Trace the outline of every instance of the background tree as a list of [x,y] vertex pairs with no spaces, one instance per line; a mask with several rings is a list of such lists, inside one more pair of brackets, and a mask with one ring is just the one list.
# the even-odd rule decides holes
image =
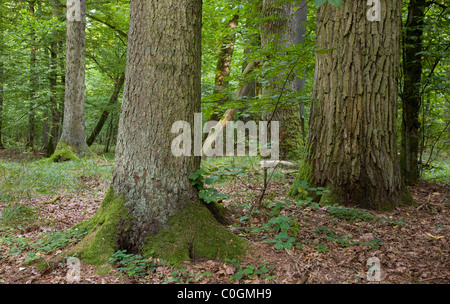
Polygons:
[[51,117],[50,132],[48,140],[46,152],[46,156],[51,156],[54,152],[59,136],[59,132],[61,125],[61,115],[58,103],[58,83],[57,85],[58,77],[58,41],[60,38],[57,27],[60,17],[61,6],[59,0],[52,0],[52,17],[54,21],[49,47],[50,49],[50,71],[49,76],[50,94],[49,98]]
[[403,117],[401,151],[400,161],[403,177],[406,184],[414,184],[419,179],[418,153],[419,145],[419,131],[420,127],[419,118],[419,114],[421,102],[421,90],[422,68],[421,53],[423,49],[423,27],[425,15],[425,0],[411,0],[408,6],[408,15],[406,25],[406,33],[404,37],[404,46],[403,67],[404,79],[402,96],[402,103]]
[[0,149],[4,149],[4,147],[2,137],[2,128],[3,122],[2,124],[3,117],[2,112],[3,114],[3,109],[4,89],[4,62],[3,64],[4,58],[4,41],[3,43],[4,36],[3,21],[4,23],[3,17],[3,13],[2,11],[3,7],[0,7]]
[[[303,118],[304,114],[304,107],[303,103],[297,101],[294,96],[304,87],[304,80],[297,75],[297,71],[284,67],[282,71],[275,69],[268,75],[269,79],[264,86],[264,94],[270,96],[273,111],[266,116],[268,120],[275,120],[280,122],[280,154],[282,158],[292,159],[298,157],[300,152],[301,138],[301,131],[304,130]],[[279,0],[263,0],[262,15],[266,19],[261,25],[261,40],[263,48],[269,49],[269,53],[278,56],[282,53],[288,51],[289,47],[295,46],[301,43],[304,39],[306,32],[307,5],[306,1],[280,4]],[[281,100],[281,93],[288,97]],[[270,70],[270,64],[265,66],[266,69]]]
[[75,1],[75,14],[72,19],[70,18],[67,19],[66,56],[66,70],[65,81],[66,87],[65,94],[64,117],[60,142],[60,148],[63,149],[67,145],[78,155],[83,155],[87,152],[87,147],[85,135],[84,110],[85,82],[85,37],[86,15],[86,0],[80,0],[79,2]]

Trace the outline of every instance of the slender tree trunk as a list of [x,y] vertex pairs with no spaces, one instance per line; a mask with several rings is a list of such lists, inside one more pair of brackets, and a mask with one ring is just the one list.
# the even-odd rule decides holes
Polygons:
[[[47,147],[46,154],[49,157],[54,153],[59,136],[60,120],[61,116],[58,107],[57,77],[58,75],[57,71],[58,61],[58,33],[57,28],[53,29],[51,37],[52,39],[50,46],[50,72],[49,76],[50,90],[50,104],[51,118],[50,131],[49,142]],[[59,19],[60,12],[59,14],[60,9],[59,0],[53,0],[52,7],[52,13],[53,17]]]
[[110,150],[110,146],[111,140],[113,136],[114,128],[114,115],[111,115],[111,117],[109,125],[107,131],[107,135],[106,142],[103,153],[108,153]]
[[71,147],[79,156],[83,156],[87,152],[87,147],[85,135],[84,106],[85,82],[85,36],[86,14],[86,0],[80,0],[79,2],[75,1],[75,3],[79,3],[79,14],[80,18],[76,17],[72,20],[68,18],[67,23],[66,52],[66,74],[65,85],[66,83],[64,110],[64,119],[60,141],[61,142]]
[[[3,114],[4,92],[3,82],[4,80],[4,65],[2,59],[3,46],[2,43],[2,36],[0,36],[0,149],[4,149],[4,147],[2,137]],[[2,32],[0,32],[0,35],[2,35]]]
[[[35,98],[38,88],[38,77],[36,69],[37,58],[36,57],[37,48],[36,43],[36,33],[34,29],[34,25],[31,25],[31,34],[30,32],[31,39],[30,68],[30,96],[29,94],[30,101],[30,105],[28,119],[28,137],[26,147],[30,149],[34,149],[35,137],[35,120],[36,110],[35,112],[36,102]],[[35,13],[35,1],[29,1],[30,11],[32,19]]]
[[43,111],[42,124],[42,148],[45,152],[48,148],[50,135],[49,137],[50,126],[49,123],[50,117],[48,109],[46,109]]
[[4,52],[4,38],[3,20],[3,16],[1,8],[0,9],[0,149],[4,149],[3,141],[2,137],[3,117],[4,92],[4,78],[5,80],[4,71],[4,64],[3,60]]
[[64,120],[64,107],[65,101],[66,79],[66,62],[64,48],[65,50],[66,32],[62,31],[63,32],[59,33],[62,38],[61,39],[58,43],[59,52],[57,53],[61,54],[59,62],[60,77],[60,81],[61,91],[58,96],[59,111],[58,111],[60,119],[59,122],[58,134],[62,134],[62,128]]
[[135,0],[131,2],[126,75],[116,151],[116,158],[112,186],[99,211],[90,222],[96,225],[87,239],[92,241],[80,255],[91,263],[100,263],[99,257],[105,257],[119,249],[148,253],[154,250],[153,255],[161,256],[174,262],[197,257],[220,258],[229,258],[238,246],[243,246],[242,241],[216,222],[205,206],[200,203],[197,191],[192,186],[188,176],[200,169],[200,157],[181,156],[177,158],[172,152],[172,141],[178,136],[171,133],[174,122],[184,121],[194,127],[194,113],[201,113],[201,44],[202,0],[171,0],[159,1]]
[[[297,3],[286,3],[280,7],[278,0],[264,0],[262,9],[264,17],[273,17],[261,25],[261,39],[263,47],[268,47],[272,44],[279,46],[281,52],[283,52],[283,48],[303,42],[306,31],[307,3],[304,1]],[[290,159],[298,157],[300,152],[302,121],[301,109],[304,105],[280,102],[276,107],[275,112],[268,114],[268,117],[280,122],[280,154],[282,158]],[[284,96],[295,94],[304,87],[304,80],[294,73],[291,75],[287,75],[289,78],[283,92],[283,84],[279,83],[283,77],[281,76],[268,83],[263,92],[267,95],[275,95],[284,94]]]
[[418,181],[419,177],[418,153],[419,149],[419,131],[420,127],[419,116],[421,104],[421,93],[422,63],[421,54],[423,47],[423,20],[425,16],[426,0],[410,0],[408,7],[408,17],[406,23],[406,34],[404,37],[404,54],[403,61],[404,83],[402,97],[403,112],[402,121],[402,132],[400,162],[402,175],[406,184],[411,185]]
[[[109,115],[109,111],[103,111],[100,118],[95,127],[92,131],[87,141],[87,145],[90,146],[93,144],[98,135],[101,131],[102,130],[104,125],[107,120]],[[117,103],[118,101],[119,95],[124,83],[125,79],[125,73],[123,73],[115,83],[114,85],[114,89],[113,93],[110,98],[109,103],[109,105],[113,105]]]
[[387,210],[404,203],[412,203],[412,199],[402,181],[397,151],[396,120],[397,116],[398,78],[398,69],[400,65],[401,1],[395,0],[388,3],[381,2],[381,22],[370,22],[366,17],[367,7],[365,1],[344,1],[340,9],[328,4],[319,8],[317,18],[317,50],[332,49],[326,53],[317,55],[314,94],[316,101],[311,105],[309,144],[309,157],[301,167],[298,179],[307,181],[316,186],[326,187],[331,193],[322,196],[322,202],[347,204],[369,209]]

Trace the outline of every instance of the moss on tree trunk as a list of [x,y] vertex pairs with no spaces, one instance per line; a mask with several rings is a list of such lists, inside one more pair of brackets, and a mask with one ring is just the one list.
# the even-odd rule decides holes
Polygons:
[[[150,235],[140,250],[145,254],[165,259],[176,264],[189,260],[205,258],[210,259],[230,259],[235,258],[239,261],[251,247],[244,240],[238,237],[219,223],[208,209],[201,202],[189,202],[186,208],[179,211],[170,217],[168,227],[155,235]],[[77,226],[88,229],[87,236],[76,246],[68,254],[76,254],[86,263],[99,266],[107,263],[110,256],[125,245],[120,243],[121,235],[128,233],[133,217],[126,206],[126,200],[123,195],[116,196],[110,187],[96,215],[89,220]]]

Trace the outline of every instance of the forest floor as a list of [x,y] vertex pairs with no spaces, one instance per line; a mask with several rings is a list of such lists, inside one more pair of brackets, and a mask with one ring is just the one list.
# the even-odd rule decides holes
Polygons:
[[[450,256],[449,252],[450,228],[450,184],[422,181],[409,189],[418,205],[397,208],[392,212],[386,213],[334,206],[320,206],[308,200],[292,202],[286,195],[294,175],[287,173],[284,179],[276,179],[269,183],[262,208],[258,211],[251,207],[258,197],[261,186],[257,179],[241,177],[215,186],[220,192],[232,195],[225,202],[230,211],[230,230],[244,238],[251,244],[252,251],[242,262],[202,260],[188,262],[177,268],[162,260],[128,255],[128,264],[124,264],[121,269],[114,264],[99,268],[81,263],[80,284],[152,284],[185,282],[207,284],[239,283],[300,284],[370,284],[368,274],[375,274],[368,266],[368,259],[377,258],[380,262],[382,284],[427,284],[450,283]],[[78,176],[78,186],[42,195],[27,194],[19,200],[8,199],[5,193],[0,203],[0,211],[4,221],[8,214],[4,210],[19,212],[19,207],[13,210],[12,206],[21,206],[22,210],[34,211],[32,219],[19,225],[8,225],[0,223],[0,284],[67,284],[68,265],[63,261],[53,264],[42,264],[42,261],[50,261],[83,236],[67,232],[73,226],[92,217],[99,207],[109,185],[109,180],[90,175],[85,165]],[[3,179],[8,177],[9,164],[24,161],[13,153],[1,152],[0,173],[3,167]]]

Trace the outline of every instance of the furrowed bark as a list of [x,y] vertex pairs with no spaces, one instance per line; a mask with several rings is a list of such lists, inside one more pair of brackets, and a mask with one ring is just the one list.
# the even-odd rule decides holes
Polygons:
[[396,134],[398,69],[400,64],[401,0],[396,0],[389,3],[381,2],[381,22],[369,22],[366,17],[367,6],[364,1],[344,1],[340,10],[329,4],[319,7],[317,19],[317,50],[330,50],[324,54],[317,54],[314,92],[314,96],[317,101],[312,103],[310,119],[309,148],[309,156],[300,170],[298,179],[309,181],[312,185],[327,187],[330,193],[321,197],[323,202],[347,204],[369,209],[388,210],[400,204],[411,204],[412,199],[402,181],[397,150],[397,138]]

